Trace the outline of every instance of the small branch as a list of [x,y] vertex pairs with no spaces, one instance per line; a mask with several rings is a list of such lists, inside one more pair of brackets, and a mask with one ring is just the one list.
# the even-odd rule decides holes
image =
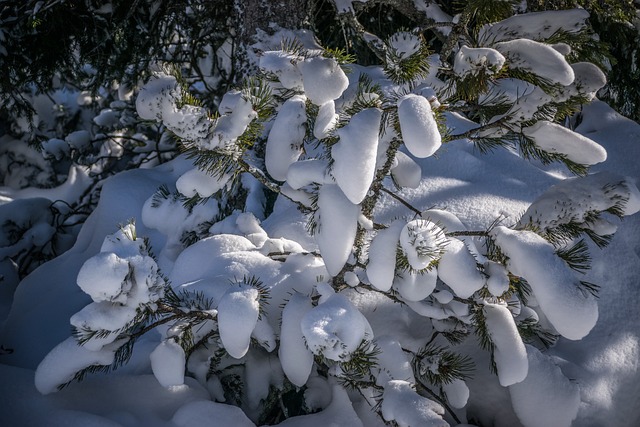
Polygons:
[[444,234],[449,237],[465,236],[486,237],[489,235],[487,231],[455,231],[453,232],[448,232]]
[[377,36],[366,31],[355,15],[354,11],[347,11],[341,12],[338,7],[335,1],[333,3],[336,10],[339,21],[343,26],[347,26],[354,30],[356,34],[374,53],[383,63],[386,63],[387,51],[384,42]]
[[399,196],[391,191],[383,187],[381,190],[382,191],[386,193],[392,197],[411,210],[418,215],[421,215],[422,213],[421,211]]
[[416,390],[419,394],[421,392],[427,394],[441,404],[451,416],[457,424],[461,424],[460,420],[454,412],[452,408],[448,405],[446,401],[429,389],[423,385],[419,382],[416,382]]
[[477,136],[477,133],[490,129],[495,128],[505,128],[510,131],[513,130],[504,124],[512,117],[509,115],[507,115],[494,122],[483,125],[476,128],[471,129],[465,132],[460,134],[450,135],[450,141],[467,138],[472,139]]

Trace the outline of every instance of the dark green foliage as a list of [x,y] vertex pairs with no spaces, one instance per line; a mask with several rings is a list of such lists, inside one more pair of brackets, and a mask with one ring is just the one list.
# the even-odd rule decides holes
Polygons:
[[432,344],[430,344],[418,351],[414,356],[412,363],[413,369],[419,381],[424,385],[430,384],[437,387],[450,383],[455,379],[464,380],[470,379],[475,368],[473,361],[467,356],[457,354],[446,348]]

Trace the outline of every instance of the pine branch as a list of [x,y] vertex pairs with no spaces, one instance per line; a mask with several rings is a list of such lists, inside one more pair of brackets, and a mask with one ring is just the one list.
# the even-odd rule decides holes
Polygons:
[[404,199],[393,192],[381,186],[380,191],[381,191],[389,195],[405,206],[416,214],[416,215],[421,216],[422,212],[418,209],[405,200]]

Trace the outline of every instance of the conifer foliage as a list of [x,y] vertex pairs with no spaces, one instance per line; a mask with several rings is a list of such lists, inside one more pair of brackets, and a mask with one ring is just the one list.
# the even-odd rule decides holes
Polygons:
[[[335,1],[336,17],[378,58],[375,66],[358,65],[345,49],[323,48],[305,32],[279,32],[263,40],[254,62],[258,72],[221,97],[214,110],[196,99],[189,68],[158,66],[128,101],[139,119],[135,140],[172,137],[192,162],[173,183],[146,200],[139,222],[165,236],[164,246],[151,248],[130,222],[106,237],[99,252],[84,262],[76,282],[93,301],[70,318],[74,333],[45,356],[36,373],[36,387],[49,394],[94,371],[108,371],[127,363],[137,342],[158,330],[162,337],[149,355],[151,370],[162,386],[177,387],[190,375],[203,385],[215,400],[236,405],[258,426],[287,420],[313,426],[336,412],[350,425],[437,426],[467,424],[468,380],[489,371],[512,395],[514,409],[524,426],[536,425],[526,407],[521,409],[522,386],[536,376],[550,377],[526,397],[540,403],[550,396],[569,402],[559,423],[568,426],[579,410],[579,391],[543,352],[559,339],[580,340],[590,332],[598,318],[597,285],[579,279],[591,262],[590,243],[604,248],[615,231],[614,219],[640,211],[640,195],[634,182],[610,173],[589,174],[589,167],[607,160],[605,148],[565,126],[607,81],[601,69],[586,59],[581,43],[592,38],[586,9],[518,13],[513,1],[467,1],[453,20],[435,1],[423,9],[400,2],[387,2],[421,21],[418,27],[377,36],[361,25],[355,1]],[[511,150],[542,165],[558,161],[577,176],[548,189],[517,220],[497,218],[482,229],[468,229],[458,217],[444,209],[414,207],[397,194],[400,188],[417,188],[423,176],[420,160],[434,156],[448,145],[471,142],[479,151]],[[304,231],[270,237],[260,223],[287,209],[297,209],[306,220]],[[402,325],[376,326],[363,298],[392,304],[400,317],[419,325],[419,336]],[[382,203],[396,203],[407,209],[407,215],[388,222],[377,215]],[[44,152],[55,155],[49,139]]]

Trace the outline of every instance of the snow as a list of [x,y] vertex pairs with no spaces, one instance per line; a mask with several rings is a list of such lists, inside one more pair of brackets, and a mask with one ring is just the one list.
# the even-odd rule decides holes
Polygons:
[[513,16],[499,22],[483,26],[480,30],[478,39],[482,45],[489,44],[517,38],[527,38],[540,41],[548,39],[558,31],[561,30],[571,33],[576,33],[586,28],[587,24],[586,21],[589,17],[589,12],[583,9],[567,9],[569,10],[546,11],[529,13]]
[[463,242],[455,238],[449,238],[446,249],[439,261],[437,268],[438,275],[442,281],[448,285],[460,298],[468,298],[485,285],[485,279],[477,268],[476,261]]
[[320,188],[318,197],[319,217],[319,229],[315,237],[328,271],[333,276],[338,274],[349,258],[356,234],[358,217],[360,212],[358,206],[349,201],[337,185],[325,184]]
[[522,216],[521,224],[529,222],[537,225],[541,228],[554,228],[570,222],[574,222],[586,228],[592,228],[593,224],[589,219],[590,212],[597,211],[604,211],[622,202],[622,214],[627,215],[633,215],[640,210],[640,193],[637,187],[631,180],[609,172],[601,172],[581,177],[577,177],[566,179],[550,188],[536,200],[530,206]]
[[598,307],[595,297],[579,289],[574,272],[559,258],[555,254],[555,249],[551,244],[538,235],[530,231],[511,230],[501,226],[492,229],[491,234],[505,255],[509,257],[508,266],[509,270],[527,280],[540,307],[551,323],[560,334],[568,339],[577,340],[586,336],[595,325],[598,317]]
[[489,276],[487,279],[487,288],[492,295],[497,296],[503,295],[509,288],[510,283],[507,270],[501,264],[491,261],[487,261],[484,265],[484,271]]
[[422,170],[420,166],[407,155],[401,151],[397,151],[395,157],[394,164],[390,171],[394,181],[399,187],[417,188],[422,178]]
[[221,298],[218,307],[218,322],[220,334],[220,338],[227,352],[233,357],[238,359],[244,356],[247,352],[249,348],[251,335],[257,323],[259,315],[258,289],[243,284],[230,286]]
[[321,106],[340,97],[345,90],[349,86],[349,81],[346,75],[335,59],[331,58],[317,57],[311,57],[297,64],[302,74],[304,90],[305,94],[310,101],[316,105]]
[[340,386],[336,384],[331,387],[331,402],[325,409],[318,413],[294,417],[288,419],[279,424],[284,427],[312,427],[343,426],[364,427],[363,423],[354,410],[350,399],[346,391]]
[[405,222],[401,220],[396,220],[388,228],[378,231],[371,243],[369,249],[369,262],[366,269],[368,279],[375,288],[385,292],[389,290],[392,286],[395,273],[396,261],[396,252],[400,237],[401,232],[405,226]]
[[413,374],[413,370],[406,354],[403,350],[400,342],[389,336],[377,337],[376,342],[377,346],[380,351],[377,359],[380,373],[377,377],[376,381],[379,386],[385,386],[388,381],[397,380],[401,380],[414,383],[415,379]]
[[537,146],[546,152],[565,155],[567,159],[579,164],[586,165],[592,165],[606,161],[607,154],[604,148],[590,139],[574,132],[560,125],[547,121],[539,121],[533,125],[522,129],[523,134],[534,140]]
[[494,348],[494,360],[497,368],[498,378],[502,386],[506,387],[523,381],[527,377],[528,367],[527,351],[519,334],[511,313],[506,306],[502,305],[486,303],[483,309],[487,330]]
[[559,427],[570,427],[578,414],[580,403],[580,394],[579,385],[568,379],[550,357],[542,353],[533,346],[527,345],[526,349],[528,357],[529,372],[526,378],[521,382],[510,386],[509,391],[515,412],[524,427],[533,427],[543,425],[551,425]]
[[204,171],[197,168],[194,168],[183,174],[176,182],[176,187],[178,191],[187,197],[191,198],[197,195],[203,198],[209,197],[224,187],[227,183],[230,177],[226,176],[222,178],[212,176]]
[[151,367],[154,375],[160,384],[164,387],[169,387],[184,385],[185,366],[186,358],[185,353],[181,346],[173,339],[169,339],[161,342],[150,355]]
[[453,72],[458,76],[463,77],[470,75],[474,75],[483,72],[488,75],[493,75],[498,73],[502,68],[505,62],[505,58],[501,53],[494,49],[490,48],[471,48],[466,46],[462,46],[455,56]]
[[467,404],[469,396],[469,389],[464,381],[460,379],[454,379],[449,383],[445,383],[442,387],[445,394],[446,394],[447,400],[453,408],[463,408]]
[[318,140],[323,139],[330,135],[331,131],[334,129],[338,119],[338,116],[335,112],[335,101],[330,100],[320,106],[318,112],[314,126],[314,135]]
[[426,298],[432,293],[435,288],[438,276],[434,268],[423,273],[415,273],[408,271],[403,272],[395,277],[393,286],[394,288],[404,300],[413,302],[420,301]]
[[435,261],[439,260],[444,248],[448,243],[443,230],[436,224],[428,220],[419,219],[410,221],[404,226],[400,234],[400,245],[412,268],[416,270],[422,270],[431,266]]
[[99,351],[94,351],[88,350],[78,344],[74,338],[70,337],[54,348],[39,364],[35,374],[35,385],[38,391],[43,394],[48,394],[57,391],[58,387],[63,384],[72,380],[76,372],[87,367],[95,365],[110,365],[114,359],[114,353],[117,347],[113,349],[105,348]]
[[302,146],[305,133],[305,126],[307,118],[305,110],[305,101],[304,97],[296,95],[284,103],[278,113],[268,137],[265,155],[265,163],[268,173],[275,179],[279,181],[284,181],[287,177],[287,171],[290,165],[298,159],[302,153]]
[[[142,205],[163,185],[195,195],[223,185],[198,175],[184,158],[153,168],[123,173],[104,181],[100,204],[85,224],[74,248],[33,272],[17,286],[15,266],[4,264],[8,273],[1,284],[4,307],[13,303],[0,332],[0,396],[7,404],[0,415],[1,425],[77,425],[168,426],[217,422],[230,425],[254,425],[240,409],[210,401],[225,399],[221,375],[206,379],[211,355],[224,346],[242,360],[226,360],[247,386],[241,408],[256,422],[258,403],[267,397],[271,387],[283,387],[285,375],[304,388],[307,408],[321,412],[287,420],[282,425],[383,425],[370,409],[382,395],[371,389],[349,394],[332,377],[365,336],[382,350],[372,373],[386,400],[378,408],[399,425],[444,425],[442,407],[415,393],[409,354],[425,345],[434,332],[470,327],[469,306],[483,303],[490,334],[497,347],[498,378],[488,372],[488,354],[479,352],[473,337],[455,349],[473,353],[477,368],[472,379],[445,384],[443,389],[463,424],[472,419],[483,425],[508,426],[527,425],[594,425],[634,426],[638,417],[638,322],[633,314],[637,308],[638,236],[637,217],[620,221],[607,213],[598,221],[589,219],[589,210],[607,209],[622,202],[625,215],[640,210],[637,164],[640,129],[597,102],[583,107],[584,120],[577,129],[609,152],[607,163],[595,164],[594,170],[614,169],[621,175],[597,174],[569,180],[563,166],[528,163],[507,149],[481,156],[467,140],[452,141],[437,154],[428,158],[396,157],[412,174],[398,194],[422,212],[420,220],[446,231],[483,231],[502,221],[491,233],[509,260],[506,269],[482,256],[484,237],[446,237],[423,271],[414,272],[426,247],[404,238],[403,252],[414,257],[411,271],[394,271],[401,230],[419,216],[384,193],[369,220],[326,173],[328,156],[313,158],[320,151],[311,140],[306,149],[310,159],[283,166],[286,179],[307,197],[309,207],[318,189],[317,242],[304,230],[309,215],[281,196],[275,201],[274,212],[264,219],[262,185],[243,176],[252,193],[250,205],[201,232],[215,234],[186,248],[179,242],[181,233],[215,217],[221,209],[216,201],[195,207],[191,215],[178,203],[167,202],[155,209]],[[221,340],[215,337],[193,353],[186,370],[173,334],[180,326],[172,323],[144,336],[136,345],[132,361],[112,376],[92,375],[56,394],[41,396],[33,386],[34,367],[42,361],[35,378],[45,391],[53,391],[87,364],[111,364],[119,328],[131,320],[137,310],[160,295],[160,270],[130,226],[114,233],[117,224],[132,218],[138,219],[137,236],[148,238],[175,290],[199,291],[212,301],[209,314],[221,317]],[[594,254],[593,269],[578,277],[554,256],[555,248],[527,229],[527,220],[543,229],[565,224],[572,219],[604,235],[620,229],[609,247]],[[545,354],[526,346],[527,377],[506,389],[497,383],[513,383],[524,371],[522,347],[515,341],[514,323],[530,318],[565,335]],[[216,130],[232,129],[221,141],[240,134],[253,117],[252,106],[236,91],[223,98]],[[24,237],[44,244],[53,228],[36,213],[49,214],[47,198],[32,204],[11,204],[23,220],[39,219]],[[593,93],[602,81],[596,70],[571,64],[576,80],[558,93],[559,100],[578,88],[581,72],[585,77],[584,90]],[[508,272],[525,277],[535,291],[527,306],[515,296],[507,297]],[[69,320],[75,327],[106,327],[111,333],[78,347],[69,336]],[[531,115],[543,102],[533,86],[510,80],[510,98],[524,87],[528,94],[518,106]],[[598,321],[588,316],[596,301],[572,285],[579,278],[602,284]],[[354,257],[351,250],[357,224],[366,230],[364,240],[372,238],[369,265]],[[272,298],[271,303],[257,308],[257,290],[229,283],[253,275],[261,279]],[[170,124],[177,126],[202,116],[202,110],[174,109],[176,99],[166,96]],[[472,125],[458,114],[443,114],[448,126],[463,132]],[[347,100],[328,101],[325,133]],[[334,276],[349,262],[344,278],[347,288],[337,291],[319,253]],[[219,325],[210,319],[191,331],[197,341]],[[314,356],[305,341],[332,366],[329,372],[314,368]],[[447,257],[460,257],[462,268],[452,269]],[[80,183],[73,181],[67,188],[81,194]],[[62,194],[31,188],[32,194]],[[414,89],[430,101],[430,90]],[[383,292],[408,303],[396,304]],[[486,280],[488,293],[476,291]],[[298,295],[301,307],[289,306]],[[470,295],[472,302],[462,302],[460,295]],[[21,198],[25,193],[2,191]],[[588,332],[582,342],[572,339]]]
[[576,63],[572,63],[571,66],[574,71],[575,79],[571,88],[587,97],[587,99],[592,100],[595,98],[597,92],[606,85],[607,80],[605,74],[595,64],[584,62],[580,62]]
[[381,408],[382,414],[386,421],[395,421],[401,427],[421,426],[428,427],[448,427],[449,424],[443,420],[444,410],[441,406],[433,401],[419,395],[412,388],[409,382],[402,380],[391,380],[385,386]]
[[210,401],[201,400],[188,403],[179,408],[175,413],[172,418],[173,423],[178,427],[206,427],[211,425],[211,420],[215,420],[216,426],[223,427],[255,427],[254,423],[250,421],[240,408],[230,405],[218,403]]
[[302,82],[302,75],[295,63],[303,59],[295,55],[280,51],[266,51],[261,55],[259,62],[259,67],[266,73],[271,73],[275,75],[285,89],[301,89],[303,85]]
[[129,264],[127,260],[121,258],[114,253],[105,252],[101,252],[85,262],[78,273],[78,285],[83,291],[91,296],[94,301],[111,301],[124,303],[127,296],[122,294],[128,290],[123,289],[125,278],[129,273]]
[[294,293],[287,303],[282,313],[282,325],[280,331],[280,345],[278,354],[281,362],[284,373],[291,382],[298,387],[302,387],[307,382],[313,365],[313,354],[307,347],[302,334],[301,323],[304,316],[313,308],[309,298],[299,293]]
[[364,199],[374,178],[378,145],[378,132],[382,115],[382,111],[378,109],[365,109],[355,114],[347,125],[337,130],[340,140],[331,147],[331,156],[334,161],[331,172],[340,188],[349,200],[354,204],[360,204]]
[[497,43],[493,47],[507,58],[509,68],[514,68],[533,73],[543,79],[566,86],[572,84],[575,78],[574,71],[563,56],[549,45],[531,40],[527,39],[517,39],[515,40]]
[[172,107],[171,102],[171,97],[175,96],[178,89],[175,77],[164,74],[156,74],[141,88],[136,101],[136,109],[140,117],[145,120],[161,120],[163,117],[163,111],[168,110]]
[[333,294],[320,304],[303,315],[301,323],[302,333],[308,348],[316,355],[321,355],[331,360],[338,361],[350,361],[351,355],[364,340],[370,341],[374,336],[367,320],[357,308],[352,305],[346,297],[340,294]]
[[438,130],[436,121],[432,111],[430,103],[427,99],[419,95],[409,94],[401,98],[398,102],[398,115],[403,142],[411,154],[419,158],[429,157],[435,153],[441,145],[441,136]]
[[391,36],[388,41],[389,45],[400,59],[406,59],[420,51],[421,41],[419,37],[414,34],[404,31],[400,31]]

